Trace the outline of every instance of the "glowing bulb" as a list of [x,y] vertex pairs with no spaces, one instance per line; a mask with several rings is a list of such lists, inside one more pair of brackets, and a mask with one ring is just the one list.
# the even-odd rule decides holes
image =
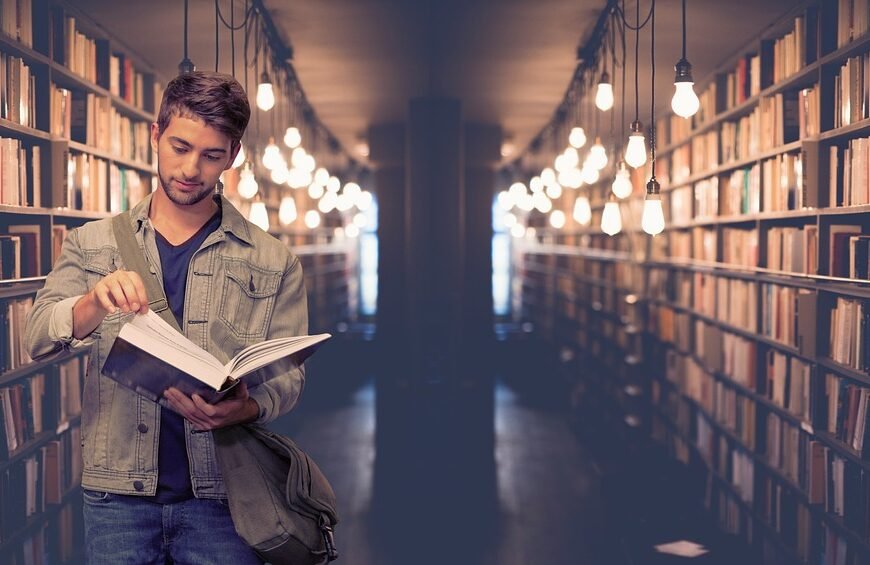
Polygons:
[[535,176],[530,180],[529,185],[530,190],[534,193],[540,192],[544,187],[544,183],[541,177]]
[[605,204],[601,220],[601,228],[604,233],[612,236],[621,231],[622,225],[619,204],[615,201],[611,200]]
[[568,161],[569,157],[562,153],[558,154],[554,161],[554,167],[556,171],[560,173],[572,167]]
[[547,213],[553,208],[551,200],[542,192],[538,192],[532,196],[533,204],[534,208],[535,208],[542,213]]
[[284,196],[281,201],[279,209],[279,221],[282,225],[286,225],[290,224],[297,219],[297,210],[294,198],[290,196]]
[[313,155],[307,153],[301,161],[298,167],[309,174],[313,174],[316,167],[316,161]]
[[595,144],[590,149],[588,160],[590,165],[600,171],[607,165],[608,159],[605,148],[601,143],[600,138],[596,138]]
[[675,93],[671,102],[671,107],[676,114],[684,118],[688,118],[694,115],[698,111],[700,104],[699,100],[693,88],[694,81],[692,75],[692,69],[691,65],[685,58],[681,58],[675,66]]
[[585,145],[587,140],[585,132],[582,127],[573,127],[569,135],[569,141],[570,145],[576,148],[581,148]]
[[353,199],[347,194],[343,192],[337,196],[336,207],[339,211],[344,212],[350,210],[353,205]]
[[629,136],[629,140],[625,152],[625,162],[630,166],[634,168],[638,168],[644,165],[647,159],[644,134],[640,132],[634,132]]
[[357,227],[362,228],[366,228],[368,221],[366,215],[361,212],[357,212],[353,218],[353,222]]
[[329,180],[329,173],[327,169],[323,167],[319,167],[316,171],[314,175],[314,181],[321,185],[325,186]]
[[582,178],[584,183],[589,184],[593,184],[599,181],[600,175],[599,170],[590,164],[586,163],[581,172]]
[[503,223],[507,228],[511,228],[518,222],[516,215],[509,212],[504,215],[503,219]]
[[520,182],[515,182],[510,186],[509,191],[514,200],[514,201],[518,202],[521,197],[527,193],[526,188],[524,184]]
[[642,229],[647,233],[651,235],[655,235],[660,233],[664,230],[665,224],[659,184],[653,176],[647,184],[641,223]]
[[625,163],[620,163],[619,169],[612,184],[612,193],[618,198],[623,199],[629,197],[633,189],[630,178],[630,174],[624,164]]
[[252,170],[248,164],[240,173],[240,176],[237,188],[239,194],[242,198],[249,199],[254,197],[258,191],[258,184]]
[[533,241],[536,235],[536,231],[535,227],[531,226],[525,229],[525,238]]
[[499,191],[497,198],[498,204],[501,209],[505,211],[509,211],[514,205],[514,200],[512,195],[507,191]]
[[552,199],[558,199],[562,194],[562,187],[558,183],[554,183],[547,186],[545,192],[548,197]]
[[543,169],[540,176],[542,181],[546,185],[552,184],[552,183],[556,182],[556,174],[553,168],[548,167]]
[[252,202],[249,213],[249,220],[255,225],[259,227],[264,231],[269,231],[269,218],[265,203],[261,201]]
[[244,164],[245,160],[245,154],[243,146],[240,141],[239,146],[239,150],[232,164],[232,168],[239,168]]
[[318,202],[318,209],[325,214],[330,212],[336,208],[338,200],[336,193],[330,192],[326,192]]
[[583,185],[583,177],[580,169],[574,167],[559,173],[558,180],[558,184],[565,187],[576,189]]
[[325,187],[328,192],[338,192],[341,186],[341,181],[337,178],[339,177],[331,176],[328,180]]
[[610,110],[614,104],[613,86],[606,71],[602,76],[597,88],[595,103],[599,110],[604,111]]
[[310,173],[294,167],[288,172],[287,182],[290,187],[295,189],[304,187],[312,184],[312,178]]
[[552,227],[556,229],[560,229],[564,227],[566,220],[564,212],[560,210],[553,210],[550,214],[549,218],[549,222]]
[[524,226],[521,224],[515,224],[510,230],[511,235],[516,238],[520,238],[524,236],[525,230]]
[[356,202],[356,207],[361,211],[365,211],[369,209],[373,201],[373,196],[371,192],[363,190],[358,196]]
[[297,148],[301,143],[301,134],[297,127],[288,127],[284,135],[283,139],[284,143],[288,148],[293,149]]
[[257,89],[256,100],[257,105],[262,111],[267,111],[273,108],[275,103],[275,99],[273,87],[267,73],[264,72],[261,76],[260,82]]
[[580,161],[578,152],[576,148],[570,146],[565,149],[563,153],[564,158],[564,162],[567,168],[576,167]]
[[351,224],[345,227],[345,232],[348,237],[353,238],[358,237],[360,231],[359,227],[354,224]]
[[700,101],[693,88],[693,82],[675,82],[675,92],[671,102],[671,106],[674,113],[684,118],[688,118],[694,115],[698,110],[700,105]]
[[291,154],[291,164],[295,167],[303,169],[306,162],[307,152],[303,147],[299,146],[294,149]]
[[325,190],[323,186],[319,184],[315,183],[311,183],[308,188],[308,192],[309,196],[313,199],[317,199],[321,198],[324,194]]
[[319,226],[321,222],[321,218],[319,213],[315,210],[310,210],[305,213],[304,220],[305,224],[309,229],[313,229]]
[[287,168],[285,163],[284,166],[280,166],[272,169],[270,176],[273,183],[278,184],[283,184],[288,181],[289,177],[289,171]]
[[591,207],[587,195],[580,194],[575,201],[573,212],[573,217],[576,222],[582,225],[588,225],[591,221]]
[[284,160],[278,147],[274,142],[274,138],[270,138],[268,143],[264,150],[262,158],[262,163],[267,169],[272,170],[280,165],[280,162]]
[[358,196],[361,192],[361,188],[357,183],[353,182],[349,182],[345,184],[343,189],[343,193],[348,195],[352,199],[355,201]]
[[524,192],[517,200],[517,206],[520,210],[527,211],[531,211],[535,206],[532,194]]

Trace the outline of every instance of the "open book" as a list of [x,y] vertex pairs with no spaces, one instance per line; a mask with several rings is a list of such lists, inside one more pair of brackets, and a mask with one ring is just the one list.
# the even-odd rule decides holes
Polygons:
[[188,395],[196,393],[209,403],[217,402],[226,396],[243,376],[249,388],[300,366],[326,340],[330,338],[331,334],[275,338],[246,347],[225,364],[185,337],[150,309],[145,314],[137,315],[121,329],[103,366],[103,374],[155,401],[160,401],[166,388],[173,387]]

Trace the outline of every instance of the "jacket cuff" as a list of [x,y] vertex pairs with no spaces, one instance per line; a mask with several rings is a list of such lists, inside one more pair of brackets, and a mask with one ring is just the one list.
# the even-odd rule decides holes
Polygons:
[[64,346],[73,347],[84,344],[84,341],[73,338],[73,306],[85,295],[78,295],[61,300],[53,305],[48,330],[50,339],[57,343],[62,343]]

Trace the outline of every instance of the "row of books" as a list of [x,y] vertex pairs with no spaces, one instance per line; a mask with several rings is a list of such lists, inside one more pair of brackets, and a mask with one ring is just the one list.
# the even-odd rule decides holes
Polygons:
[[761,168],[757,162],[750,167],[733,171],[724,178],[720,185],[720,194],[718,200],[720,215],[725,217],[746,214],[752,214],[760,212],[761,188]]
[[862,36],[870,29],[870,7],[862,0],[837,0],[837,46],[841,47]]
[[65,427],[69,422],[79,416],[81,412],[82,373],[80,359],[76,357],[58,366],[56,374],[36,373],[0,389],[0,462],[8,460],[10,455],[43,432]]
[[32,47],[33,41],[32,10],[32,0],[0,0],[0,29],[4,34],[28,47]]
[[98,83],[97,42],[78,30],[76,18],[65,14],[60,9],[52,12],[54,59],[66,67],[75,74],[93,83]]
[[767,398],[780,407],[807,423],[812,422],[811,407],[811,401],[812,369],[811,365],[794,356],[789,355],[773,349],[769,349],[766,354],[765,364],[766,372],[766,384],[765,391]]
[[695,135],[691,141],[691,170],[697,172],[708,171],[716,168],[719,164],[719,133],[714,130],[703,134]]
[[751,97],[761,93],[761,57],[757,52],[743,56],[739,59],[734,70],[722,75],[718,80],[724,84],[722,91],[721,109],[732,108],[741,104]]
[[142,163],[150,163],[150,124],[140,120],[133,120],[120,114],[111,104],[108,98],[91,93],[72,91],[52,86],[52,106],[50,130],[53,135],[93,146],[108,151],[117,156]]
[[837,296],[835,307],[831,310],[829,350],[831,359],[841,364],[866,373],[870,372],[870,362],[868,362],[868,353],[870,353],[870,307],[864,301]]
[[[793,28],[782,37],[773,41],[772,52],[772,58],[770,70],[770,83],[774,84],[778,83],[803,69],[807,63],[807,39],[808,31],[812,34],[816,32],[818,22],[817,18],[811,18],[808,23],[806,16],[802,14],[795,18]],[[811,29],[807,30],[808,24]]]
[[[722,263],[739,266],[754,267],[758,265],[758,231],[753,229],[743,229],[726,227],[721,230],[722,250]],[[716,241],[716,231],[711,229],[704,229],[703,234],[704,238],[710,242],[707,246],[713,251],[713,257],[715,257]]]
[[762,162],[761,173],[761,185],[762,189],[761,206],[761,212],[774,212],[798,209],[804,207],[803,174],[803,156],[802,152],[780,154]]
[[864,461],[870,461],[870,441],[867,441],[865,435],[868,431],[867,421],[870,416],[868,409],[870,402],[870,388],[847,378],[842,377],[827,372],[824,376],[824,391],[823,402],[818,404],[819,413],[816,419],[817,427],[825,430],[858,454]]
[[22,59],[0,52],[0,118],[29,127],[36,127],[36,78],[31,72],[30,68]]
[[20,140],[11,138],[0,138],[0,204],[16,206],[42,206],[42,150],[37,144],[27,148]]
[[151,183],[146,176],[134,170],[128,169],[89,154],[81,153],[70,153],[68,159],[68,181],[65,192],[56,199],[56,204],[63,207],[73,207],[77,209],[98,212],[120,212],[131,208],[151,191]]
[[24,346],[24,331],[26,317],[33,305],[32,297],[10,300],[0,303],[0,321],[8,330],[0,343],[0,370],[10,370],[32,361]]
[[[109,91],[113,94],[132,104],[137,107],[144,108],[146,83],[144,74],[135,70],[132,60],[121,53],[110,54],[109,63]],[[155,102],[159,103],[160,98],[155,98]]]
[[850,206],[870,204],[870,175],[867,170],[870,165],[870,138],[863,137],[849,140],[847,146],[833,145],[829,147],[829,201],[832,206]]
[[834,78],[834,128],[842,127],[870,117],[870,54],[866,53],[848,59],[841,67],[839,72]]
[[780,271],[810,274],[818,274],[817,260],[818,256],[818,226],[814,224],[808,224],[800,227],[772,227],[767,231],[766,262],[766,268]]
[[76,425],[71,427],[56,439],[48,442],[29,456],[11,463],[0,475],[0,497],[4,502],[0,507],[0,543],[4,542],[20,531],[26,523],[27,518],[43,512],[50,506],[61,504],[64,496],[70,489],[79,484],[82,470],[81,435],[80,427]]

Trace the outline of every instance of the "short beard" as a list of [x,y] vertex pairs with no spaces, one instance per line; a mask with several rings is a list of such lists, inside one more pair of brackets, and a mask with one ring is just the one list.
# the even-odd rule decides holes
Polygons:
[[158,175],[165,194],[170,201],[179,206],[192,206],[202,201],[213,193],[214,187],[202,187],[201,191],[190,193],[184,193],[176,190],[172,187],[171,182],[163,173],[158,170]]

